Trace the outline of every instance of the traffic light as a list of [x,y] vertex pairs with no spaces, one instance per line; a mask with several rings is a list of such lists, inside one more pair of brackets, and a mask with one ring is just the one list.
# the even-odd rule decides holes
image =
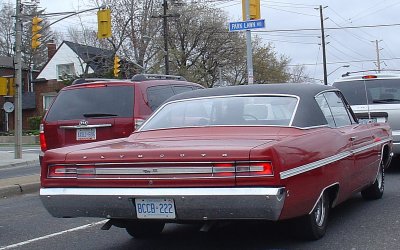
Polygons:
[[15,94],[15,89],[14,78],[8,77],[0,77],[0,96],[14,96]]
[[38,33],[42,28],[42,27],[38,25],[43,21],[43,19],[36,16],[32,18],[32,32],[31,45],[32,49],[35,49],[39,47],[41,43],[39,40],[39,39],[42,35]]
[[[256,20],[261,19],[260,8],[260,0],[248,0],[249,2],[249,20]],[[247,20],[246,13],[246,7],[245,9],[246,4],[246,0],[242,0],[242,6],[243,20],[245,21]]]
[[113,73],[115,77],[118,77],[119,76],[120,68],[120,61],[121,61],[119,57],[116,55],[115,54],[114,61],[114,68]]
[[109,9],[102,9],[104,10],[100,10],[97,12],[98,22],[98,33],[97,35],[99,39],[107,38],[112,36],[111,25],[111,10]]

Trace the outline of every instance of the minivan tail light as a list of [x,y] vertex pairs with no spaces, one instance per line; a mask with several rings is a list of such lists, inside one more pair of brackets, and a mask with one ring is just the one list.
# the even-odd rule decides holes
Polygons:
[[40,145],[41,149],[43,152],[47,150],[47,145],[44,132],[44,125],[42,124],[40,124],[39,131],[39,137]]
[[367,76],[363,76],[362,79],[373,79],[378,77],[375,75],[365,75]]
[[134,130],[136,130],[144,123],[145,119],[137,118],[135,119],[134,120]]

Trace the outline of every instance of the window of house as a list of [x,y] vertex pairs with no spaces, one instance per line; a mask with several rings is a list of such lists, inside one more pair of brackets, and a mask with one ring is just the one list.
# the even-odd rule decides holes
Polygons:
[[72,63],[68,64],[59,64],[55,67],[57,67],[57,80],[63,80],[71,78],[76,75],[75,73],[74,64]]
[[48,110],[53,101],[56,96],[56,94],[48,94],[43,96],[43,108],[46,112]]

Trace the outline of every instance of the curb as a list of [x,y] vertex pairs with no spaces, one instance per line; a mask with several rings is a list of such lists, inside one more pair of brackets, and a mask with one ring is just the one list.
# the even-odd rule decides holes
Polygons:
[[[16,183],[14,184],[9,184],[6,186],[0,187],[0,198],[6,198],[18,195],[28,194],[37,192],[40,188],[40,184],[39,175],[32,175],[34,176],[25,177],[21,177],[21,180],[25,179],[23,178],[30,178],[29,181],[24,182],[24,181],[18,181],[17,177],[14,182]],[[38,179],[36,180],[31,180],[33,179]]]
[[15,163],[11,163],[7,164],[7,167],[20,167],[32,165],[40,164],[39,160],[33,160],[29,161]]
[[18,195],[30,194],[39,191],[40,187],[40,183],[30,183],[26,184],[21,184],[23,185],[16,184],[13,186],[9,186],[2,188],[0,188],[0,198],[7,198],[12,197]]

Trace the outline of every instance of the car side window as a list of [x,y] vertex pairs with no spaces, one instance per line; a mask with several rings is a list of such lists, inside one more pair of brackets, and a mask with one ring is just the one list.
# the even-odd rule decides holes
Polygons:
[[172,89],[173,88],[169,85],[165,85],[161,86],[156,86],[150,87],[147,89],[147,93],[148,101],[150,107],[153,111],[161,105],[166,100],[175,94]]
[[348,111],[347,113],[347,108],[338,92],[325,92],[324,95],[331,110],[336,127],[340,127],[353,124],[352,123],[350,119]]
[[336,127],[331,110],[325,97],[324,94],[321,94],[315,97],[315,98],[320,108],[326,119],[329,126],[332,127]]
[[183,93],[184,92],[191,91],[193,90],[192,86],[173,86],[173,91],[174,89],[175,94]]

